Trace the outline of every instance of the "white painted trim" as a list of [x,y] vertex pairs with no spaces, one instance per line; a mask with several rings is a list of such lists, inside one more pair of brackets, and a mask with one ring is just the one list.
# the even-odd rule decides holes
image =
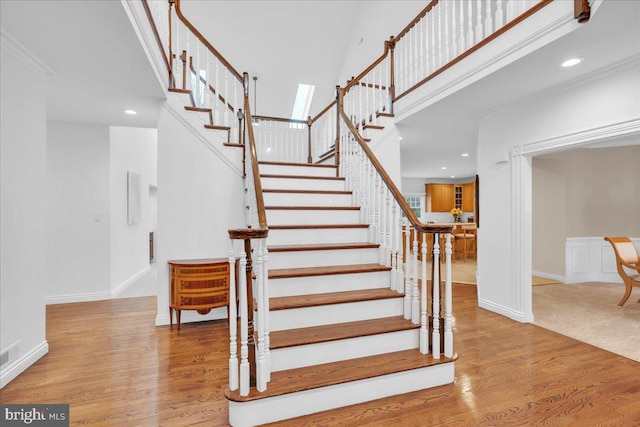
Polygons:
[[564,283],[565,283],[566,277],[561,275],[550,273],[548,273],[536,270],[533,270],[532,273],[535,276],[547,279],[558,281]]
[[[603,237],[575,237],[573,238],[567,238],[565,244],[565,283],[571,284],[576,283],[592,282],[623,283],[617,271],[616,265],[615,254],[612,247],[609,242],[605,241]],[[640,238],[630,238],[636,247],[640,249]]]
[[27,369],[42,357],[48,353],[49,349],[47,340],[45,340],[27,353],[12,363],[8,364],[4,368],[0,369],[0,389],[7,385],[10,382]]
[[533,317],[531,320],[527,320],[527,318],[523,313],[517,312],[510,308],[500,304],[495,303],[491,301],[482,298],[478,298],[478,305],[479,307],[490,311],[504,316],[513,320],[523,323],[529,322],[533,322]]
[[45,297],[45,304],[47,305],[68,303],[85,302],[93,301],[106,300],[111,299],[111,292],[95,292],[93,293],[88,293],[72,294],[49,296]]
[[229,423],[235,427],[248,427],[287,419],[363,402],[425,389],[452,383],[454,379],[454,361],[424,368],[405,371],[331,386],[246,402],[237,402],[229,401]]
[[0,29],[0,48],[11,55],[28,68],[38,75],[56,76],[56,73],[40,59],[7,33],[4,29]]
[[147,273],[151,270],[151,266],[147,265],[136,273],[111,290],[111,299],[116,297],[127,289],[136,281]]
[[231,170],[239,176],[243,178],[243,173],[241,167],[233,164],[230,160],[221,150],[216,147],[201,133],[179,112],[172,106],[169,102],[165,101],[162,106],[177,119],[188,130],[195,136],[211,151],[230,167]]
[[614,138],[625,137],[636,135],[640,135],[640,118],[636,118],[629,120],[620,122],[555,137],[526,144],[523,145],[520,154],[529,156],[545,154],[552,152],[565,150],[596,141],[606,141]]

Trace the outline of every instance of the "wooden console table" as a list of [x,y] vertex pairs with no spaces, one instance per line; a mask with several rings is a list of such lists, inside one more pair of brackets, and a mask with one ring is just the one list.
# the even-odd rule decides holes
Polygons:
[[180,329],[181,310],[195,310],[200,314],[205,315],[213,308],[227,306],[229,302],[229,264],[227,258],[208,259],[174,260],[167,261],[170,267],[170,324],[173,325],[173,311],[176,310],[178,330]]

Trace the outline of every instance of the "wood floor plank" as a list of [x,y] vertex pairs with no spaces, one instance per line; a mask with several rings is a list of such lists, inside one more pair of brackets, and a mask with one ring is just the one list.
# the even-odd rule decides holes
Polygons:
[[[456,379],[453,384],[382,399],[272,424],[276,426],[356,426],[363,427],[482,426],[640,426],[640,363],[530,324],[522,324],[477,307],[476,286],[454,285],[453,315],[454,349],[460,356],[456,364]],[[183,324],[180,331],[164,326],[155,327],[156,297],[145,297],[47,306],[47,334],[49,353],[0,390],[1,403],[70,403],[71,425],[178,427],[193,425],[211,427],[228,426],[227,402],[223,393],[228,377],[228,328],[225,320]]]

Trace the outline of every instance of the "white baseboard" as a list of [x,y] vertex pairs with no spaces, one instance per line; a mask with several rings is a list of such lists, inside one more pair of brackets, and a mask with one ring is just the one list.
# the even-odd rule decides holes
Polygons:
[[479,307],[490,311],[504,316],[521,323],[528,323],[527,318],[524,313],[514,311],[510,308],[487,300],[479,298],[478,301],[478,305]]
[[45,297],[45,305],[71,303],[95,301],[112,299],[116,297],[127,289],[141,277],[150,271],[151,267],[147,265],[120,284],[109,292],[100,292],[76,294],[58,295],[49,296]]
[[564,283],[566,279],[565,276],[534,270],[532,273],[535,276],[547,279],[558,281]]
[[0,389],[2,388],[22,373],[42,357],[48,353],[48,342],[45,340],[30,351],[21,357],[0,370]]
[[147,265],[139,271],[111,290],[111,299],[116,297],[127,289],[135,282],[140,278],[146,274],[151,270],[151,266]]

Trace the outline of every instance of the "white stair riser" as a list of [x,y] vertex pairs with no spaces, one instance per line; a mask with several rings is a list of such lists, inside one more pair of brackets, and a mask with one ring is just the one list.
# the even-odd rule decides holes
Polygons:
[[261,177],[261,183],[263,188],[280,189],[314,190],[322,190],[341,191],[345,190],[345,184],[344,180],[307,179],[301,178],[302,179],[284,178]]
[[352,206],[352,195],[350,194],[295,193],[277,193],[263,192],[264,202],[266,206]]
[[325,167],[303,166],[276,165],[260,164],[259,167],[260,174],[292,175],[293,176],[312,176],[337,177],[336,168]]
[[390,352],[417,349],[419,345],[419,329],[407,330],[353,338],[341,340],[270,350],[272,372],[299,368],[308,366],[382,354]]
[[269,314],[269,320],[270,330],[275,331],[349,322],[386,317],[398,316],[403,314],[403,299],[400,295],[398,298],[327,305],[272,311]]
[[363,249],[344,249],[338,250],[304,251],[270,252],[268,268],[273,269],[313,267],[338,265],[367,264],[379,262],[380,258],[380,249],[376,248],[367,248]]
[[360,215],[360,210],[312,210],[266,209],[267,219],[268,225],[302,225],[325,224],[350,224],[359,223]]
[[454,362],[449,362],[423,368],[405,371],[361,380],[264,399],[259,399],[246,402],[229,402],[229,422],[234,427],[246,427],[264,424],[364,402],[452,383],[455,375]]
[[386,271],[376,272],[302,277],[275,279],[269,279],[269,293],[270,297],[278,297],[304,295],[359,290],[389,288],[390,278],[390,272]]
[[368,228],[330,228],[328,229],[290,229],[284,230],[270,229],[267,241],[268,245],[300,244],[323,243],[339,243],[362,242],[368,242],[370,233]]

